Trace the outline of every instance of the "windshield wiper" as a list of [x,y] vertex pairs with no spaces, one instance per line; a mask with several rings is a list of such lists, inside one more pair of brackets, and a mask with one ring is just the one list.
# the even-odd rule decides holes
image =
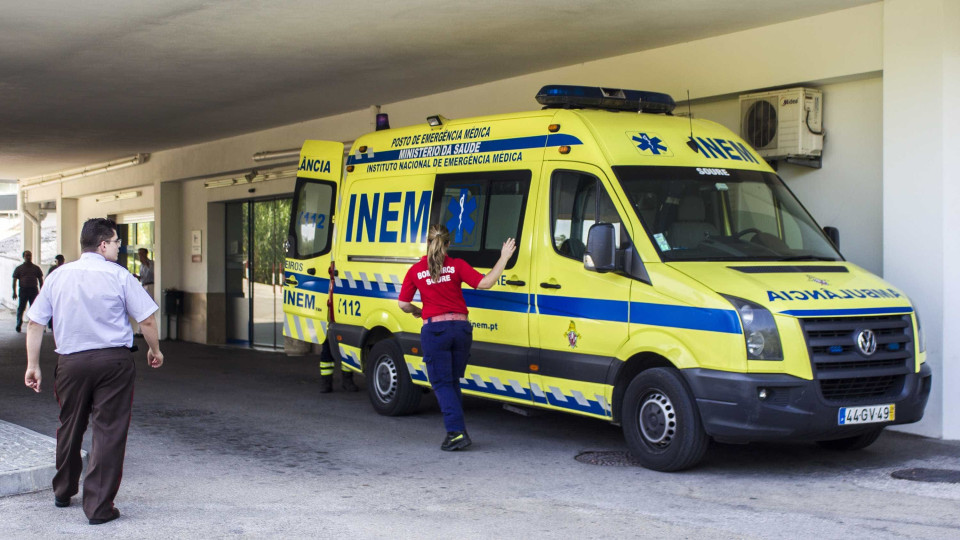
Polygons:
[[785,257],[777,259],[775,260],[782,261],[795,261],[810,260],[825,261],[836,262],[839,260],[834,258],[814,255],[804,255]]

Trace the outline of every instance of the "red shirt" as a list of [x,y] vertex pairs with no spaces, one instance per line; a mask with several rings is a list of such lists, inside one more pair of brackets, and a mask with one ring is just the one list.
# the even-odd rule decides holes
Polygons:
[[466,283],[475,290],[484,276],[463,260],[447,256],[444,262],[439,283],[434,283],[430,277],[429,267],[425,256],[411,267],[406,274],[399,295],[399,301],[410,302],[414,299],[415,291],[419,291],[422,302],[422,317],[425,319],[447,313],[468,313],[461,288],[461,283]]

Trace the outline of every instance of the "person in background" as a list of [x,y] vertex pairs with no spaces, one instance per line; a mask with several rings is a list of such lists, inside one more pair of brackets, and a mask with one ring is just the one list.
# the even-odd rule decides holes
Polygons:
[[60,266],[65,263],[65,257],[61,254],[57,254],[55,257],[55,261],[53,265],[50,266],[48,270],[47,277]]
[[140,269],[140,273],[138,277],[142,285],[146,290],[152,299],[154,296],[154,261],[148,258],[148,250],[145,248],[139,248],[137,251],[139,260],[141,264]]
[[88,422],[92,428],[92,442],[83,489],[83,510],[92,526],[115,520],[121,515],[113,503],[121,482],[126,443],[130,423],[136,371],[132,352],[133,334],[128,316],[138,321],[148,346],[147,361],[152,368],[160,368],[164,359],[159,347],[158,326],[154,316],[158,306],[127,269],[116,264],[121,244],[113,220],[95,218],[85,221],[80,234],[82,253],[80,260],[64,265],[54,273],[28,312],[26,386],[40,393],[42,377],[39,361],[44,325],[53,318],[56,352],[60,355],[54,375],[54,389],[60,409],[56,451],[56,473],[52,481],[55,507],[67,507],[78,492],[82,467],[81,447]]
[[[55,257],[55,263],[49,267],[47,275],[47,279],[49,279],[50,275],[61,266],[65,263],[65,257],[61,254],[57,254]],[[48,328],[52,330],[53,326],[52,318],[48,324]]]
[[[407,270],[398,299],[400,309],[422,319],[421,344],[429,380],[441,409],[447,434],[441,445],[442,451],[453,451],[468,447],[472,442],[466,431],[463,415],[460,379],[464,376],[472,342],[472,325],[468,319],[468,312],[460,283],[465,283],[475,289],[489,289],[496,283],[516,248],[514,238],[509,238],[503,243],[500,258],[488,274],[482,275],[465,261],[447,256],[450,239],[449,231],[442,225],[432,225],[428,236],[427,255]],[[421,294],[422,308],[410,304],[417,290]]]
[[12,276],[13,280],[12,284],[13,290],[12,299],[18,300],[18,279],[19,281],[19,300],[17,312],[16,327],[16,332],[21,332],[23,314],[28,305],[32,305],[39,292],[43,284],[43,273],[39,266],[32,263],[32,251],[24,251],[22,255],[24,263],[15,268]]

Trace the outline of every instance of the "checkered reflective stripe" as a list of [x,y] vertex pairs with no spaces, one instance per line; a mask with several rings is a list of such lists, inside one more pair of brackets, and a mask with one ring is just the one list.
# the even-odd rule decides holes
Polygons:
[[338,344],[338,347],[342,363],[354,368],[354,371],[361,372],[361,366],[358,354],[352,350],[348,350],[343,344]]
[[380,293],[392,293],[399,294],[402,284],[402,280],[396,275],[391,274],[385,279],[383,275],[379,273],[373,273],[374,281],[370,280],[366,272],[359,272],[356,279],[351,271],[344,271],[342,277],[338,275],[334,279],[336,289],[347,289],[373,291],[375,285]]
[[[543,391],[538,384],[533,383],[529,389],[513,378],[504,383],[500,378],[493,376],[485,378],[473,372],[460,380],[462,389],[474,392],[531,401],[580,412],[609,417],[612,415],[612,409],[605,397],[599,394],[594,394],[594,399],[588,399],[582,392],[573,390],[566,394],[557,386],[550,386],[547,392]],[[408,361],[407,366],[413,380],[424,382],[428,382],[428,375],[416,365]]]
[[317,321],[311,318],[285,313],[284,322],[283,335],[298,340],[313,343],[321,343],[320,336],[325,336],[327,331],[327,323],[324,321]]

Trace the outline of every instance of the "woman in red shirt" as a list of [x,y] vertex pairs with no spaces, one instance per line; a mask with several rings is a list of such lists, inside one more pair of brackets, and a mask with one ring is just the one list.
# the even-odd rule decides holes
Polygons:
[[[428,237],[427,255],[409,269],[405,276],[399,296],[399,308],[423,320],[421,345],[429,379],[443,414],[447,434],[440,450],[451,451],[465,448],[472,443],[465,429],[459,380],[464,376],[472,340],[472,326],[468,319],[468,312],[460,284],[465,283],[474,289],[490,289],[497,281],[516,248],[514,239],[510,238],[503,243],[500,258],[488,274],[482,275],[463,260],[446,256],[450,241],[449,231],[442,225],[432,225]],[[410,303],[418,290],[423,304],[422,309]]]

